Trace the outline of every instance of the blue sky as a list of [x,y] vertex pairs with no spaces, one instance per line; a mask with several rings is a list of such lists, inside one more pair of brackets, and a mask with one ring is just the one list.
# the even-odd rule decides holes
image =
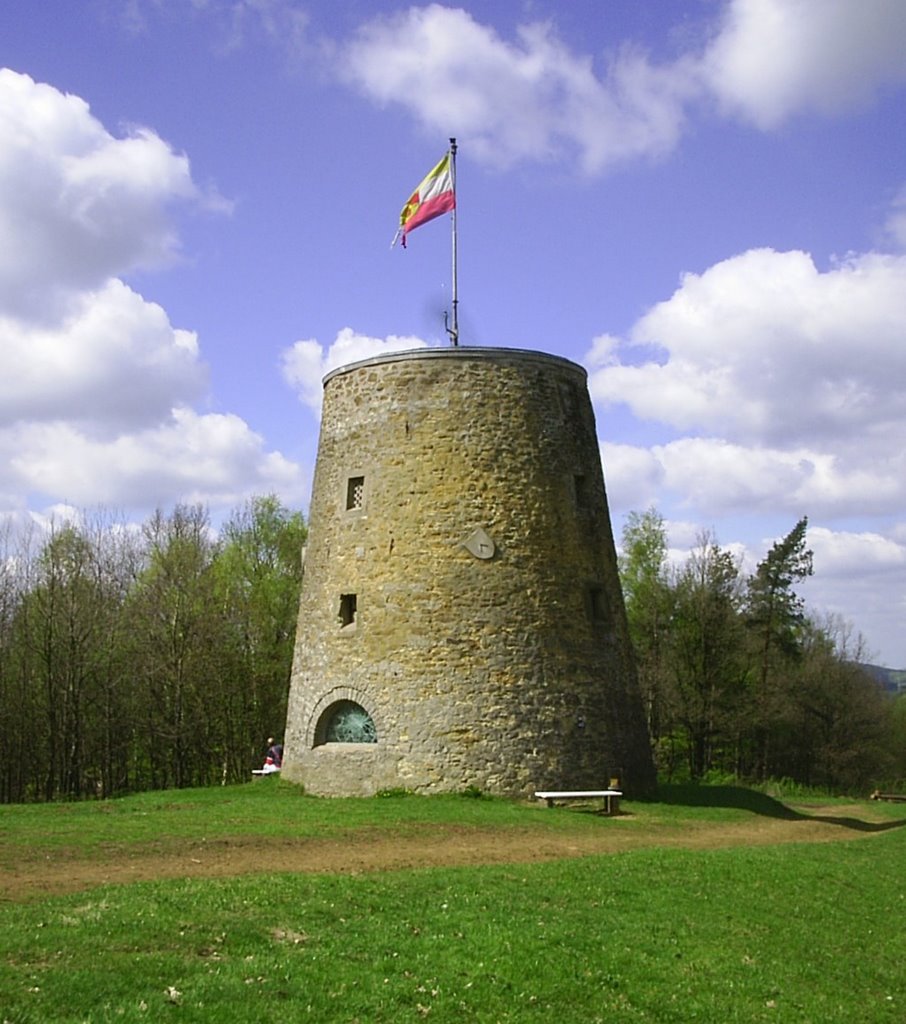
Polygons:
[[457,136],[460,343],[537,349],[573,359],[588,368],[616,532],[628,511],[655,506],[667,520],[673,557],[680,561],[706,528],[750,569],[805,514],[816,570],[801,592],[815,615],[835,624],[841,644],[893,667],[906,667],[906,8],[900,0],[526,0],[404,6],[384,0],[17,0],[0,11],[0,455],[0,513],[9,523],[47,522],[101,506],[137,519],[180,501],[204,501],[215,520],[253,494],[275,492],[290,506],[306,508],[317,441],[320,379],[333,366],[394,348],[446,344],[442,314],[450,302],[450,231],[447,217],[416,230],[406,251],[389,248],[403,202]]

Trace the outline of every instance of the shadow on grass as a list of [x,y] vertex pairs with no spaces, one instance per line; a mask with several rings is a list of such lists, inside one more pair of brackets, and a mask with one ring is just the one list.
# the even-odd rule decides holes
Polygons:
[[723,807],[748,811],[754,814],[794,821],[817,821],[865,832],[879,832],[906,826],[906,819],[881,822],[871,822],[851,817],[822,814],[808,814],[797,811],[778,800],[758,791],[739,786],[679,784],[663,784],[658,787],[656,800],[663,803],[694,807]]

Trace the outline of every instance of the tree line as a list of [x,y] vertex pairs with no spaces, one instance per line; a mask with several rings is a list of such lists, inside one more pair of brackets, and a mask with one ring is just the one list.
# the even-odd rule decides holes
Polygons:
[[[306,533],[303,517],[271,496],[255,498],[232,513],[218,532],[201,505],[178,505],[169,515],[159,511],[139,526],[113,521],[101,513],[26,534],[8,529],[0,538],[0,802],[70,799],[243,780],[262,756],[267,736],[281,732],[285,719]],[[660,779],[732,777],[753,782],[785,777],[803,785],[859,792],[906,778],[906,698],[891,699],[860,666],[863,652],[842,624],[809,617],[795,587],[814,572],[805,518],[775,545],[747,578],[733,554],[704,531],[683,565],[670,564],[664,519],[651,509],[630,515],[623,533],[620,571],[650,737]]]
[[159,511],[138,527],[110,521],[103,513],[26,534],[7,529],[0,552],[0,802],[111,796],[140,790],[225,783],[245,778],[262,755],[268,735],[282,730],[285,719],[306,529],[303,517],[269,496],[256,498],[234,511],[217,533],[201,505],[178,505],[169,515]]
[[859,663],[866,660],[862,639],[853,640],[849,627],[833,618],[823,622],[809,615],[795,588],[814,572],[812,551],[807,547],[807,518],[802,518],[785,537],[775,543],[750,576],[743,575],[739,560],[707,531],[700,532],[695,548],[681,565],[670,565],[664,519],[654,508],[630,514],[623,531],[620,572],[647,720],[660,779],[732,778],[757,782],[786,778],[801,785],[853,792],[900,783],[906,775],[906,699],[888,697]]

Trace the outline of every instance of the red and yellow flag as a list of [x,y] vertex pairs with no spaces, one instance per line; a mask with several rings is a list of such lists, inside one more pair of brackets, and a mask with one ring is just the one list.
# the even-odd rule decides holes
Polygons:
[[400,216],[400,225],[393,243],[400,237],[404,248],[409,231],[455,208],[455,192],[452,171],[451,153],[447,152],[444,156],[422,181],[403,207]]

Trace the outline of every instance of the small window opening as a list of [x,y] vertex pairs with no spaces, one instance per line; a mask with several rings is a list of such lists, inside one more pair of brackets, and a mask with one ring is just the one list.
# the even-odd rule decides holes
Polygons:
[[364,500],[364,476],[355,476],[349,478],[347,482],[346,505],[347,510],[362,509]]
[[346,627],[355,624],[357,608],[357,594],[341,594],[340,599],[339,616],[341,627]]
[[588,485],[586,476],[582,474],[578,474],[574,476],[574,490],[576,506],[581,509],[588,508]]
[[607,608],[606,595],[602,586],[593,585],[588,587],[586,593],[588,617],[594,622],[601,622],[607,619]]

